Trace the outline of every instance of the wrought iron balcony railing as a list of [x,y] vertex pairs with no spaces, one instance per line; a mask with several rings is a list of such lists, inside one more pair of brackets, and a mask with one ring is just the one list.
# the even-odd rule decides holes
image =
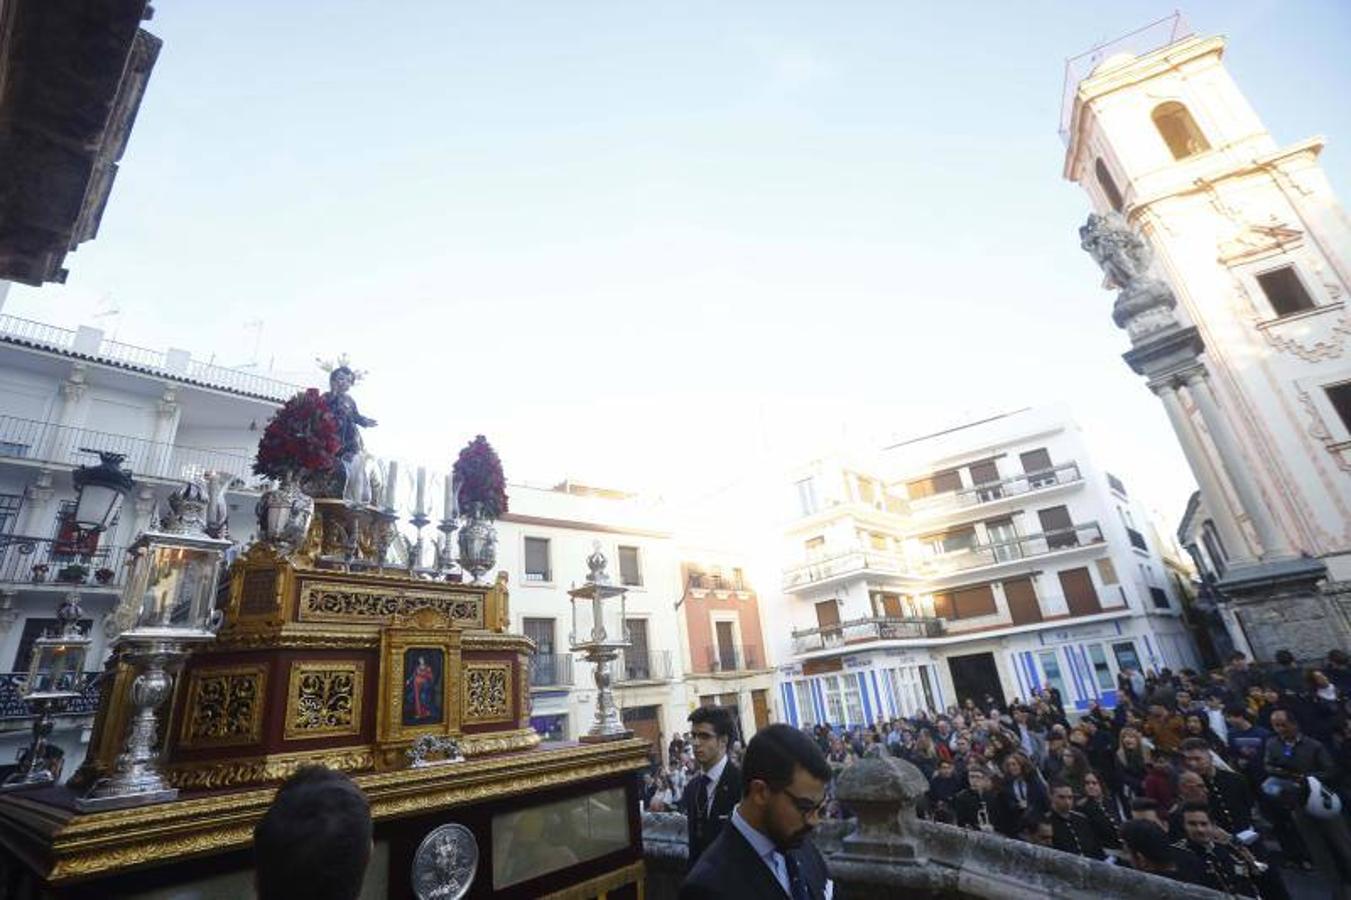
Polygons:
[[919,570],[928,577],[1038,557],[1054,552],[1101,543],[1104,539],[1096,521],[1037,534],[1021,535],[1008,540],[975,545],[951,552],[930,556],[920,563]]
[[124,582],[128,571],[126,548],[101,546],[91,550],[74,542],[12,534],[0,534],[0,583],[22,583],[72,585],[118,590]]
[[565,687],[574,685],[573,660],[572,654],[537,654],[531,658],[529,671],[530,687]]
[[30,459],[74,467],[97,461],[86,450],[100,450],[125,454],[124,465],[135,474],[174,479],[198,476],[207,471],[229,473],[247,484],[251,479],[252,459],[246,455],[156,442],[134,437],[0,415],[0,456]]
[[[0,673],[0,720],[13,720],[31,718],[32,711],[22,697],[21,688],[28,676],[27,672]],[[76,682],[71,688],[80,691],[80,696],[69,700],[56,716],[93,715],[97,710],[102,685],[101,672],[78,673]]]
[[1081,481],[1082,477],[1076,462],[1065,462],[1045,470],[1019,474],[946,493],[938,494],[910,501],[911,511],[917,515],[933,515],[955,510],[972,508],[1006,498],[1019,496],[1034,491]]
[[881,640],[895,640],[933,638],[943,635],[943,619],[924,617],[867,617],[843,622],[838,625],[792,630],[794,653],[799,654],[824,649]]
[[688,587],[692,589],[723,591],[743,591],[750,590],[742,579],[696,572],[689,574]]
[[1008,540],[972,545],[947,552],[934,552],[915,560],[908,560],[903,556],[892,552],[858,548],[819,558],[785,571],[783,586],[786,590],[857,572],[868,572],[918,578],[929,578],[967,570],[1039,557],[1053,552],[1101,543],[1104,538],[1096,521],[1042,533],[1017,536]]
[[655,651],[650,650],[644,651],[630,648],[621,653],[617,666],[616,682],[659,681],[669,681],[672,677],[671,653],[669,650]]
[[103,338],[98,331],[83,331],[98,338],[97,346],[91,340],[88,347],[78,346],[79,332],[8,315],[0,315],[0,336],[15,342],[65,352],[75,352],[136,368],[149,370],[165,375],[280,402],[289,398],[302,388],[287,382],[250,372],[193,359],[186,353],[158,351]]
[[763,668],[763,655],[759,646],[752,645],[709,645],[704,648],[709,672],[729,672]]

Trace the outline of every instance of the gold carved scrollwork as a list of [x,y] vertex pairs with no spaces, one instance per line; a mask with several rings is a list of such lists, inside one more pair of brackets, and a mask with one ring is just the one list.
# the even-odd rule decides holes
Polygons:
[[193,671],[190,676],[186,709],[181,734],[181,746],[188,747],[224,746],[257,743],[260,739],[267,666],[255,665],[216,669],[201,669]]
[[340,771],[351,772],[365,771],[374,767],[374,754],[366,747],[347,750],[316,751],[303,753],[269,755],[263,757],[177,764],[167,768],[167,777],[172,785],[181,789],[228,788],[284,780],[305,764],[316,764]]
[[511,720],[510,697],[511,669],[510,664],[502,663],[481,664],[471,663],[464,666],[462,677],[462,723],[476,724]]
[[361,725],[361,707],[364,688],[364,662],[293,662],[291,667],[284,730],[284,739],[291,740],[349,735],[358,735]]
[[372,623],[391,620],[396,616],[408,616],[423,608],[436,609],[460,627],[482,628],[484,615],[482,598],[476,594],[403,590],[396,588],[368,587],[336,583],[309,582],[303,585],[300,596],[299,619],[303,621],[348,622]]

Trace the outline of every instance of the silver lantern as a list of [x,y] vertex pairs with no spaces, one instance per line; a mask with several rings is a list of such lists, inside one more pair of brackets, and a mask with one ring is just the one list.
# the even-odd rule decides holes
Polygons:
[[0,789],[5,791],[51,785],[57,779],[47,762],[47,741],[53,728],[53,716],[69,701],[82,696],[84,664],[91,638],[82,631],[79,623],[82,616],[78,593],[72,592],[66,596],[57,611],[58,629],[34,639],[28,672],[20,685],[20,695],[34,711],[32,738],[18,770],[6,779]]
[[215,607],[216,585],[223,555],[231,541],[209,537],[205,530],[208,499],[200,484],[189,483],[169,497],[170,513],[156,530],[144,532],[130,548],[134,558],[129,578],[113,620],[117,631],[113,651],[135,674],[130,683],[127,701],[132,711],[123,751],[117,758],[112,775],[96,784],[88,797],[77,802],[81,810],[123,807],[170,800],[177,796],[160,772],[159,761],[157,711],[171,695],[175,675],[194,646],[214,639],[222,615]]

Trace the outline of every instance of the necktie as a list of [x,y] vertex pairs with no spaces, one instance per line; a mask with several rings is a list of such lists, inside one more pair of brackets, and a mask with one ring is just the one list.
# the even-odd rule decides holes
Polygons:
[[788,876],[792,900],[810,900],[810,896],[806,882],[802,876],[798,862],[790,852],[783,855]]
[[695,779],[694,790],[695,788],[695,816],[701,823],[707,816],[707,787],[709,779],[707,775],[702,774]]

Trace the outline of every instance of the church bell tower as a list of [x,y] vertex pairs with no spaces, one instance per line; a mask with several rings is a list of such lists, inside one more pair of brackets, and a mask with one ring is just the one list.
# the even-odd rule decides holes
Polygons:
[[1345,306],[1351,283],[1351,226],[1319,163],[1324,141],[1316,137],[1281,146],[1270,133],[1223,65],[1224,38],[1179,35],[1177,18],[1161,42],[1144,29],[1120,43],[1100,47],[1068,83],[1061,131],[1066,143],[1063,176],[1083,187],[1096,214],[1119,213],[1153,250],[1155,274],[1172,289],[1191,356],[1188,371],[1151,369],[1137,345],[1125,358],[1162,400],[1199,485],[1207,554],[1230,603],[1224,613],[1238,644],[1263,659],[1285,646],[1301,656],[1314,657],[1351,639],[1351,316]]

